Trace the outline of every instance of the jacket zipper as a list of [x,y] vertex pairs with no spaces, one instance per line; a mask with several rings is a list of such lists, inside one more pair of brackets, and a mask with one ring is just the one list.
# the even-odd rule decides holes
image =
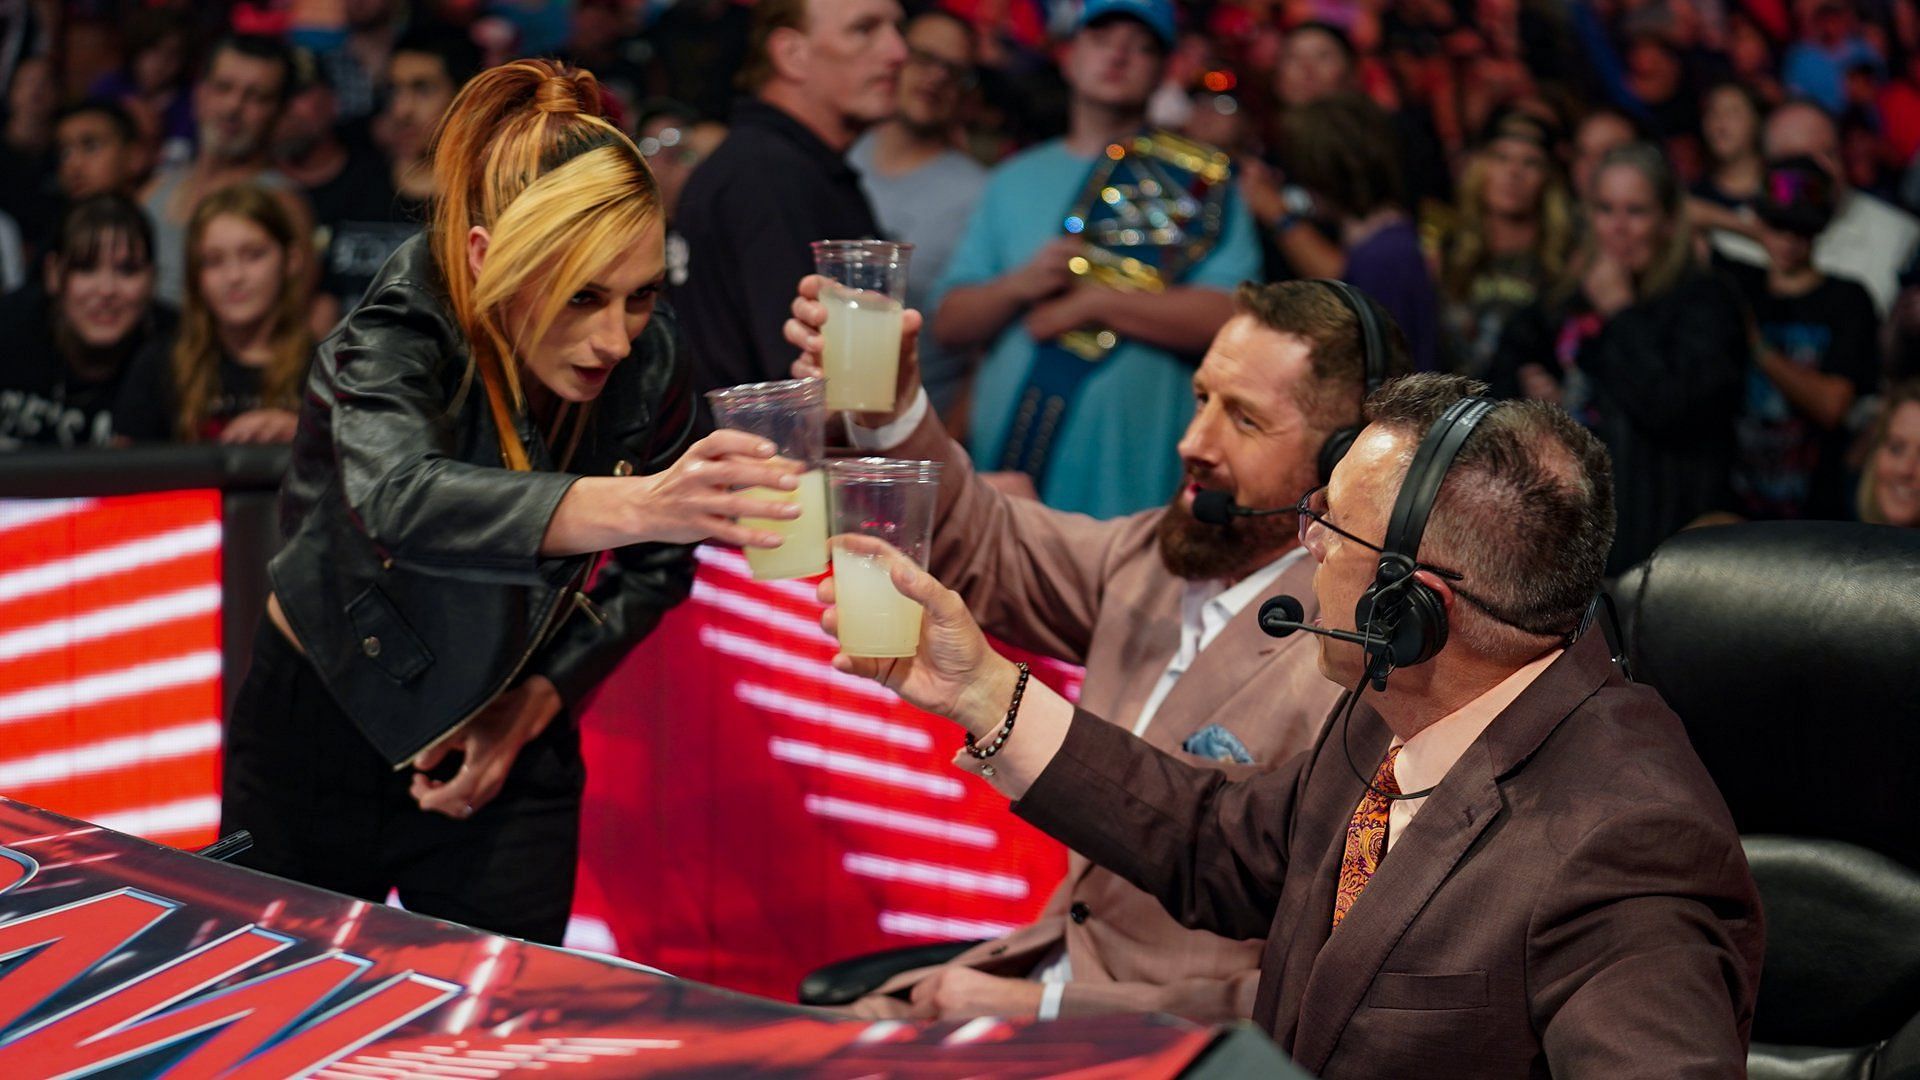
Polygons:
[[598,626],[605,627],[607,619],[602,609],[588,597],[584,589],[573,592],[573,599],[576,605]]

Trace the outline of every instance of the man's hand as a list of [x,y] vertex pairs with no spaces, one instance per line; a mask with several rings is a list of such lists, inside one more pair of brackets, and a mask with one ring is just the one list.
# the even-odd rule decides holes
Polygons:
[[[447,739],[415,757],[411,794],[422,809],[459,819],[468,818],[497,796],[519,751],[528,742],[537,737],[561,710],[562,700],[555,686],[544,676],[534,675],[503,693]],[[425,775],[456,749],[464,754],[463,764],[454,779],[440,782]]]
[[1026,317],[1025,328],[1036,341],[1050,341],[1072,331],[1095,326],[1101,322],[1101,305],[1120,294],[1103,286],[1083,285],[1033,307]]
[[909,1002],[890,995],[870,994],[860,998],[836,1011],[855,1018],[870,1021],[905,1020],[916,1018],[913,1007]]
[[912,992],[912,1015],[919,1019],[958,1020],[988,1016],[1015,1019],[1031,1019],[1037,1016],[1044,988],[1042,984],[1029,980],[992,976],[971,968],[950,965],[938,969],[928,978],[915,985]]
[[1603,253],[1596,255],[1583,276],[1583,291],[1596,310],[1604,317],[1610,317],[1632,304],[1634,300],[1633,274],[1619,261]]
[[[782,328],[787,342],[802,352],[789,369],[793,378],[823,378],[824,327],[827,317],[826,307],[818,300],[821,290],[831,282],[821,275],[808,275],[801,280],[790,308],[791,315]],[[899,370],[894,408],[886,413],[867,412],[855,413],[856,421],[866,428],[880,428],[902,416],[912,404],[920,390],[921,379],[917,356],[917,340],[923,324],[921,312],[906,308],[903,312]]]
[[[836,654],[832,662],[837,670],[879,681],[914,706],[957,721],[978,739],[1002,722],[1018,674],[1014,665],[993,651],[961,598],[884,541],[865,536],[841,535],[831,541],[848,550],[888,561],[892,585],[901,595],[924,607],[918,654],[905,658],[868,658]],[[818,585],[818,598],[827,605],[820,622],[828,634],[837,636],[840,615],[836,603],[835,581],[830,576]]]
[[1031,305],[1056,295],[1068,289],[1076,279],[1069,265],[1072,258],[1085,254],[1085,243],[1077,237],[1059,237],[1043,245],[1025,265],[1008,276],[1016,292],[1024,302]]

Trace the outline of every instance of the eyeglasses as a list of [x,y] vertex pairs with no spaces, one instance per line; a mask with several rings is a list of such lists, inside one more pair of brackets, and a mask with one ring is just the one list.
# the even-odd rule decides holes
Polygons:
[[[1296,505],[1298,535],[1302,545],[1311,548],[1310,532],[1317,526],[1371,551],[1384,554],[1386,550],[1345,530],[1327,520],[1328,506],[1326,484],[1307,491]],[[1421,562],[1414,562],[1415,569],[1425,570],[1453,583],[1452,592],[1495,620],[1535,634],[1551,634],[1556,632],[1531,628],[1514,621],[1494,610],[1487,602],[1458,586],[1465,576],[1460,573]]]
[[[1296,506],[1298,537],[1303,545],[1310,545],[1310,533],[1316,525],[1376,553],[1385,554],[1385,549],[1345,530],[1327,520],[1328,506],[1326,484],[1306,492]],[[1415,566],[1454,582],[1463,580],[1462,574],[1426,564],[1415,562]]]
[[646,136],[638,140],[637,146],[643,156],[650,158],[679,145],[682,138],[682,131],[676,127],[665,127],[654,135]]
[[970,89],[977,83],[977,76],[974,68],[970,65],[947,60],[921,49],[908,46],[907,62],[922,68],[938,71],[963,89]]

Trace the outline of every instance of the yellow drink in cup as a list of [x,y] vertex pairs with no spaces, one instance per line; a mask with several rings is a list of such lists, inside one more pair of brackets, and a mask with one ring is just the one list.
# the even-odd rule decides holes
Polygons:
[[800,505],[802,514],[793,520],[747,517],[740,518],[743,524],[782,536],[782,545],[772,549],[749,547],[743,551],[755,580],[771,580],[811,576],[825,572],[828,566],[827,541],[829,526],[826,475],[818,465],[823,453],[826,391],[821,379],[806,379],[749,384],[710,391],[706,394],[718,426],[750,432],[772,442],[782,456],[811,466],[800,478],[797,490],[755,487],[741,493],[771,502]]
[[865,459],[833,461],[828,467],[835,530],[832,552],[840,650],[849,656],[900,657],[915,655],[923,614],[919,604],[901,595],[892,584],[889,567],[902,558],[924,568],[937,497],[940,462]]
[[819,298],[825,309],[822,367],[827,384],[827,409],[882,412],[892,409],[897,393],[901,326],[912,245],[872,240],[827,240],[812,243],[817,273],[829,280]]
[[823,369],[827,384],[826,405],[829,410],[886,411],[893,407],[897,391],[903,305],[882,294],[828,285],[819,298],[828,311],[824,327]]
[[811,576],[822,572],[827,565],[827,530],[826,479],[823,470],[813,469],[799,476],[800,486],[794,491],[759,487],[747,489],[742,494],[777,502],[799,504],[802,509],[801,517],[790,520],[741,518],[742,524],[782,535],[784,540],[781,547],[770,549],[748,547],[744,552],[754,580],[775,580]]
[[888,556],[864,554],[837,548],[832,557],[839,621],[838,635],[842,652],[852,656],[881,657],[908,657],[916,654],[922,619],[922,606],[898,593],[891,582]]

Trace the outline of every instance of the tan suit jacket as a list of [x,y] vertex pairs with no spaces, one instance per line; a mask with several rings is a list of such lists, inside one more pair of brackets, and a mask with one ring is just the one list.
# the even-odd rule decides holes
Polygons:
[[[1021,816],[1153,892],[1187,924],[1266,939],[1254,1019],[1311,1074],[1328,1078],[1711,1078],[1743,1076],[1764,938],[1759,899],[1730,815],[1673,713],[1653,690],[1624,682],[1597,633],[1556,659],[1465,751],[1399,838],[1336,931],[1330,918],[1348,823],[1363,790],[1332,725],[1308,754],[1241,783],[1166,757],[1081,712],[1060,749],[1015,808]],[[1351,755],[1365,773],[1384,756],[1391,734],[1363,697],[1350,728]]]
[[[1082,706],[1129,731],[1179,646],[1184,582],[1164,569],[1155,533],[1161,510],[1105,522],[1005,496],[977,479],[966,456],[931,414],[890,456],[944,461],[929,567],[938,579],[961,594],[987,631],[1012,645],[1085,666]],[[955,962],[1003,975],[1025,976],[1064,944],[1074,976],[1061,1003],[1061,1013],[1161,1010],[1208,1021],[1245,1017],[1252,1007],[1261,944],[1183,928],[1152,897],[1074,853],[1064,879],[1035,923],[971,949]],[[1340,690],[1319,674],[1314,639],[1305,633],[1277,640],[1258,630],[1256,599],[1225,627],[1174,685],[1144,734],[1149,743],[1184,760],[1244,776],[1277,765],[1308,747]],[[1257,764],[1228,766],[1181,752],[1187,738],[1213,723],[1237,736]],[[1272,592],[1294,594],[1313,617],[1312,560],[1302,558],[1279,577]],[[891,979],[880,992],[899,993],[927,975],[926,968]]]

